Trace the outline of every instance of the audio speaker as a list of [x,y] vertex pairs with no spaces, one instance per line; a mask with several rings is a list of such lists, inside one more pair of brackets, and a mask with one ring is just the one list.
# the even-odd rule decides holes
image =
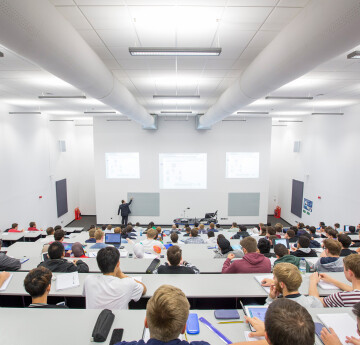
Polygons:
[[293,152],[300,152],[300,143],[302,142],[298,141],[295,141],[294,144]]
[[62,152],[66,152],[66,141],[64,140],[60,140],[58,141],[59,145],[59,151]]

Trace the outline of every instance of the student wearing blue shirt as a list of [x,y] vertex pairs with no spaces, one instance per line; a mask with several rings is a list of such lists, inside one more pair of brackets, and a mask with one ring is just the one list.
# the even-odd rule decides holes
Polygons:
[[178,338],[180,335],[185,333],[186,327],[186,323],[188,318],[190,305],[184,293],[179,289],[170,285],[163,285],[158,288],[150,299],[147,304],[145,322],[145,327],[149,328],[150,338],[147,342],[143,340],[128,342],[123,341],[115,345],[189,345],[209,345],[209,343],[204,341],[196,341],[189,343],[190,342]]
[[95,235],[96,243],[89,248],[92,249],[101,249],[107,247],[107,245],[103,243],[104,236],[104,232],[101,230],[96,230]]

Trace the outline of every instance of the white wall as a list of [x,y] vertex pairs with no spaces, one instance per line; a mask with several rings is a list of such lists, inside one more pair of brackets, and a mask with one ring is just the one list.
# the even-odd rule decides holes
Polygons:
[[[229,218],[219,222],[228,223],[234,221],[245,223],[256,223],[260,221],[266,221],[268,204],[271,127],[271,119],[252,119],[245,122],[221,122],[208,131],[196,131],[193,117],[188,121],[166,121],[161,118],[158,131],[143,130],[138,124],[131,122],[110,122],[102,118],[94,118],[95,175],[97,219],[98,223],[118,223],[120,218],[117,214],[118,207],[122,198],[126,198],[128,192],[160,192],[160,217],[135,217],[130,221],[137,221],[145,223],[151,220],[159,224],[170,224],[174,218],[182,216],[183,208],[190,207],[187,217],[203,217],[206,212],[212,212],[218,209],[219,218]],[[208,175],[208,188],[204,190],[159,190],[159,153],[177,153],[195,152],[207,153]],[[105,179],[105,152],[140,152],[140,180]],[[225,179],[225,153],[238,151],[251,152],[260,152],[260,179]],[[259,217],[228,217],[227,212],[228,192],[261,192]]]
[[[277,199],[277,204],[282,207],[282,218],[293,224],[298,221],[311,225],[317,225],[321,220],[332,226],[336,221],[343,225],[354,225],[360,222],[359,210],[360,206],[360,200],[358,196],[360,192],[359,176],[360,166],[360,119],[359,108],[346,108],[344,116],[306,116],[303,123],[290,124],[286,127],[272,127],[272,139],[271,170],[269,200],[269,212],[273,211],[275,204],[272,199]],[[310,215],[304,214],[301,219],[291,213],[291,201],[292,179],[296,179],[304,182],[304,197],[313,201],[313,211]],[[301,140],[300,153],[293,153],[293,145],[296,140]]]

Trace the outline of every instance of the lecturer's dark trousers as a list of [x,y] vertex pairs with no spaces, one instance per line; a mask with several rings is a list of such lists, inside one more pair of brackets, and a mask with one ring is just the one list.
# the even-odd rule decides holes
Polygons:
[[121,223],[123,226],[123,223],[126,227],[127,226],[128,220],[128,216],[122,216],[122,223]]

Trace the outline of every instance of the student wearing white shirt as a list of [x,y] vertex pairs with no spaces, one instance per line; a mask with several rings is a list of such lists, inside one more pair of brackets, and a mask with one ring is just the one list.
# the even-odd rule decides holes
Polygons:
[[147,232],[147,239],[143,241],[140,242],[144,247],[145,252],[155,254],[157,254],[157,251],[155,250],[154,249],[155,246],[160,248],[161,249],[166,249],[164,245],[159,241],[155,240],[155,238],[157,234],[157,230],[153,229],[149,229]]
[[86,298],[86,309],[128,309],[128,304],[131,300],[138,301],[146,292],[146,286],[141,282],[124,274],[120,268],[120,253],[115,247],[106,247],[99,251],[96,258],[99,268],[103,275],[89,275],[84,282],[84,294]]
[[211,244],[216,244],[217,242],[217,240],[215,236],[214,231],[210,230],[209,230],[207,234],[208,238],[206,241],[206,243]]

